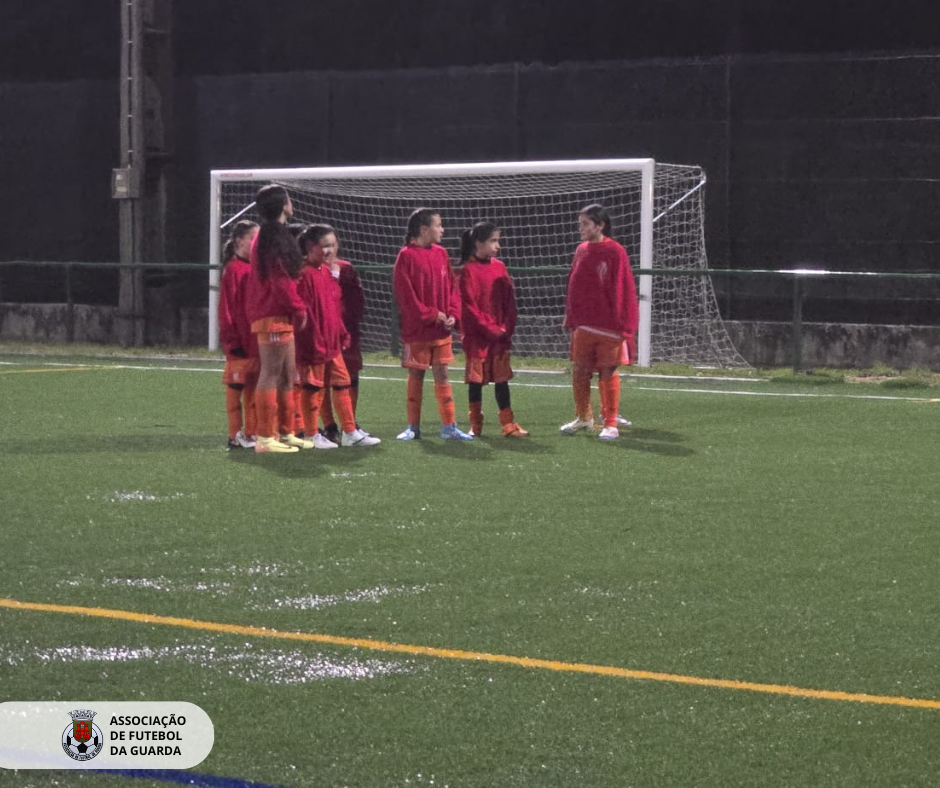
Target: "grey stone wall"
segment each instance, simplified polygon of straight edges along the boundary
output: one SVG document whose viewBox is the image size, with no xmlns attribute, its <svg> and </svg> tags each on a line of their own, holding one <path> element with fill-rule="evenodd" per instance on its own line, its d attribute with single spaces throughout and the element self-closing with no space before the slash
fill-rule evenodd
<svg viewBox="0 0 940 788">
<path fill-rule="evenodd" d="M 940 327 L 825 323 L 803 323 L 803 368 L 820 367 L 865 369 L 881 364 L 900 369 L 916 367 L 940 371 Z M 107 344 L 116 343 L 115 323 L 116 307 L 75 305 L 71 313 L 65 304 L 18 304 L 0 303 L 0 340 L 11 340 L 66 343 L 70 341 Z M 757 367 L 786 367 L 793 363 L 793 339 L 792 324 L 787 322 L 726 321 L 725 325 L 736 348 L 748 362 Z M 147 334 L 150 344 L 162 346 L 205 346 L 207 342 L 207 309 L 203 307 L 177 309 L 172 318 L 148 325 Z"/>
</svg>

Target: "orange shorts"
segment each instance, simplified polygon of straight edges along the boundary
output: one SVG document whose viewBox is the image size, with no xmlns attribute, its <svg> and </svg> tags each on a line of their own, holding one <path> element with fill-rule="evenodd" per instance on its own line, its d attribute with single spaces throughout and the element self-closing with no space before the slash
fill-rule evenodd
<svg viewBox="0 0 940 788">
<path fill-rule="evenodd" d="M 257 340 L 259 345 L 283 344 L 294 339 L 293 326 L 287 318 L 278 316 L 260 319 L 251 323 L 251 331 L 257 335 Z"/>
<path fill-rule="evenodd" d="M 257 358 L 227 358 L 223 374 L 222 383 L 228 385 L 234 385 L 250 383 L 253 378 L 256 382 L 260 369 L 260 360 Z"/>
<path fill-rule="evenodd" d="M 485 358 L 479 358 L 467 356 L 465 368 L 465 383 L 472 383 L 483 384 L 508 382 L 513 376 L 510 361 L 510 351 L 495 351 L 491 349 Z"/>
<path fill-rule="evenodd" d="M 573 332 L 570 349 L 570 360 L 576 364 L 596 371 L 631 363 L 627 343 L 623 338 L 605 334 L 600 334 L 588 329 L 580 327 Z"/>
<path fill-rule="evenodd" d="M 347 387 L 351 385 L 351 378 L 341 354 L 331 361 L 323 363 L 307 365 L 298 365 L 295 372 L 295 385 L 310 386 L 321 388 L 326 386 L 337 387 Z"/>
<path fill-rule="evenodd" d="M 452 339 L 448 337 L 443 339 L 421 342 L 402 343 L 402 367 L 411 369 L 426 370 L 432 365 L 446 365 L 453 361 Z"/>
</svg>

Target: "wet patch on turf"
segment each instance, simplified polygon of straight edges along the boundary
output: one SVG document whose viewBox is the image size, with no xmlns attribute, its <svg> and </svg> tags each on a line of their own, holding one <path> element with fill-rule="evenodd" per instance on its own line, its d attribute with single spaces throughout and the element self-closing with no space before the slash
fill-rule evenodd
<svg viewBox="0 0 940 788">
<path fill-rule="evenodd" d="M 157 647 L 147 646 L 136 647 L 126 646 L 95 647 L 81 644 L 67 645 L 43 649 L 9 645 L 0 646 L 0 662 L 14 667 L 31 664 L 60 664 L 109 665 L 143 663 L 169 666 L 192 665 L 225 675 L 247 683 L 266 685 L 295 685 L 334 679 L 345 680 L 374 679 L 397 675 L 405 675 L 428 670 L 427 665 L 404 660 L 358 659 L 296 649 L 287 650 L 267 648 L 250 642 L 230 645 L 217 641 Z"/>
<path fill-rule="evenodd" d="M 315 610 L 342 604 L 367 603 L 377 604 L 387 598 L 393 597 L 410 596 L 426 592 L 430 586 L 406 586 L 390 587 L 380 586 L 363 589 L 356 589 L 339 594 L 311 594 L 297 597 L 276 598 L 272 604 L 252 606 L 256 609 L 263 610 L 280 609 Z"/>
<path fill-rule="evenodd" d="M 110 503 L 160 502 L 163 502 L 195 497 L 192 494 L 180 493 L 179 492 L 168 495 L 160 495 L 136 490 L 134 491 L 115 491 L 102 496 L 103 500 Z M 89 500 L 94 500 L 98 497 L 89 495 L 85 497 Z"/>
</svg>

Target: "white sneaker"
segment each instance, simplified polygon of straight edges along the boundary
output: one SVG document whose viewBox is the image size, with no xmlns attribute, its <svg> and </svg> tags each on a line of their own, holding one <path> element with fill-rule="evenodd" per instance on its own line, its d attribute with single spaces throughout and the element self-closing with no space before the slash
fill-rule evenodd
<svg viewBox="0 0 940 788">
<path fill-rule="evenodd" d="M 601 431 L 599 435 L 599 440 L 613 440 L 619 438 L 619 431 L 617 427 L 605 427 Z"/>
<path fill-rule="evenodd" d="M 594 428 L 594 418 L 584 419 L 577 417 L 572 421 L 563 425 L 559 428 L 561 433 L 568 435 L 573 435 L 582 430 L 589 430 Z"/>
<path fill-rule="evenodd" d="M 241 448 L 249 449 L 255 447 L 255 441 L 253 438 L 246 435 L 243 430 L 239 430 L 235 435 L 234 439 Z"/>
<path fill-rule="evenodd" d="M 380 439 L 366 434 L 360 429 L 356 429 L 351 432 L 343 432 L 340 444 L 344 447 L 363 447 L 376 445 L 382 442 Z"/>
<path fill-rule="evenodd" d="M 313 445 L 315 449 L 333 449 L 338 448 L 338 444 L 330 440 L 325 436 L 317 432 L 312 439 Z"/>
<path fill-rule="evenodd" d="M 628 428 L 632 426 L 632 422 L 621 415 L 617 413 L 616 418 L 617 427 L 621 427 Z"/>
</svg>

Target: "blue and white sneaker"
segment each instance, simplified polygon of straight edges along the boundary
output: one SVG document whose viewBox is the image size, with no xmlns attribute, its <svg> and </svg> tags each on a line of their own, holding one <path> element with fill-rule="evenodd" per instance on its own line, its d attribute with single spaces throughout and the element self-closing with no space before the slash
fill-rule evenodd
<svg viewBox="0 0 940 788">
<path fill-rule="evenodd" d="M 449 440 L 470 441 L 475 440 L 473 436 L 460 430 L 455 422 L 453 425 L 441 425 L 440 435 L 443 440 Z"/>
<path fill-rule="evenodd" d="M 409 424 L 406 429 L 396 436 L 397 440 L 405 441 L 420 440 L 421 438 L 421 432 L 419 426 Z"/>
</svg>

